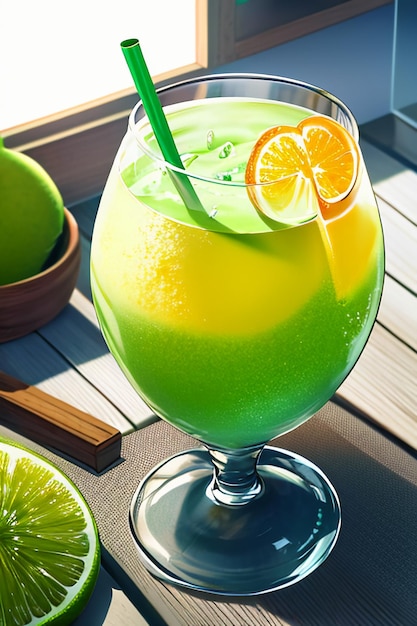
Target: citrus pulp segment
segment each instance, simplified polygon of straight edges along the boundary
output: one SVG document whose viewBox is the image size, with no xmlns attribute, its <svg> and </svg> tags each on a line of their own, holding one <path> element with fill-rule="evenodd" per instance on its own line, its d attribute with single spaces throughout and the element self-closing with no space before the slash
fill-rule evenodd
<svg viewBox="0 0 417 626">
<path fill-rule="evenodd" d="M 74 484 L 56 467 L 41 457 L 11 442 L 0 440 L 0 568 L 2 579 L 0 591 L 0 625 L 5 626 L 16 626 L 48 624 L 69 625 L 83 609 L 90 596 L 96 581 L 100 564 L 100 551 L 97 529 L 89 507 Z"/>
<path fill-rule="evenodd" d="M 315 218 L 319 210 L 319 205 L 312 178 L 307 154 L 304 146 L 303 139 L 297 128 L 288 126 L 279 126 L 267 130 L 257 141 L 249 157 L 246 169 L 245 181 L 248 185 L 248 194 L 256 208 L 269 217 L 279 222 L 290 224 L 299 224 Z"/>
<path fill-rule="evenodd" d="M 248 160 L 245 176 L 249 197 L 257 209 L 269 217 L 279 222 L 296 225 L 313 219 L 330 205 L 336 205 L 346 199 L 353 189 L 358 176 L 359 156 L 355 140 L 339 123 L 327 117 L 315 115 L 304 119 L 296 127 L 288 126 L 277 126 L 264 132 L 257 141 Z"/>
</svg>

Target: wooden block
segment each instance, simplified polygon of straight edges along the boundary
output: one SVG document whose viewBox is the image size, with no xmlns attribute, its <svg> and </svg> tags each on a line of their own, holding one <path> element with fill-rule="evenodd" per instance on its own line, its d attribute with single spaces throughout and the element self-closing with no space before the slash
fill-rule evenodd
<svg viewBox="0 0 417 626">
<path fill-rule="evenodd" d="M 112 426 L 40 390 L 0 371 L 0 422 L 6 426 L 42 445 L 51 447 L 82 462 L 100 472 L 120 458 L 121 442 L 121 433 Z"/>
</svg>

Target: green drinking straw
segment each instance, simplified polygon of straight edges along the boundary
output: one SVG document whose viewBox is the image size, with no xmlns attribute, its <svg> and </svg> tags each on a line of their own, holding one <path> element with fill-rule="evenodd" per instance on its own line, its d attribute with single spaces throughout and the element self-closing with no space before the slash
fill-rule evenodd
<svg viewBox="0 0 417 626">
<path fill-rule="evenodd" d="M 185 169 L 179 154 L 155 89 L 154 85 L 140 47 L 138 39 L 127 39 L 120 44 L 138 93 L 155 135 L 157 141 L 166 162 L 180 169 Z M 205 211 L 187 175 L 168 168 L 172 180 L 185 205 L 189 209 Z"/>
</svg>

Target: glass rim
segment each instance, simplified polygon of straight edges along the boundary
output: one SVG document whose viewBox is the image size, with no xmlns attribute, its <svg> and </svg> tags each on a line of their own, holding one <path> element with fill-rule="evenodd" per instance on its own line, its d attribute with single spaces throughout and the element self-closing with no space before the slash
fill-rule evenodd
<svg viewBox="0 0 417 626">
<path fill-rule="evenodd" d="M 347 105 L 341 100 L 328 91 L 315 85 L 296 79 L 276 75 L 259 73 L 233 72 L 229 73 L 205 74 L 163 85 L 156 90 L 158 95 L 173 91 L 183 87 L 218 81 L 233 80 L 254 80 L 267 81 L 317 94 L 339 110 L 343 118 L 349 121 L 351 128 L 346 129 L 357 143 L 359 142 L 359 130 L 355 117 Z M 128 120 L 128 128 L 142 151 L 147 156 L 157 163 L 161 169 L 170 170 L 194 180 L 231 187 L 245 188 L 257 186 L 267 186 L 272 184 L 276 181 L 248 183 L 244 181 L 234 181 L 212 178 L 187 170 L 186 167 L 181 168 L 168 162 L 162 155 L 150 149 L 147 143 L 142 139 L 135 120 L 137 113 L 142 110 L 143 114 L 142 119 L 147 119 L 150 129 L 151 125 L 147 117 L 141 98 L 130 112 Z M 283 103 L 308 109 L 310 107 L 284 101 Z"/>
</svg>

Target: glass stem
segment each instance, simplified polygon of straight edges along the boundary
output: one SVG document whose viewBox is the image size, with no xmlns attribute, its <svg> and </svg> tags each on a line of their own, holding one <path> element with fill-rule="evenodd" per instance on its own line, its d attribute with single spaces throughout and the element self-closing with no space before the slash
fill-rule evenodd
<svg viewBox="0 0 417 626">
<path fill-rule="evenodd" d="M 236 506 L 244 505 L 251 501 L 256 497 L 260 495 L 263 490 L 263 483 L 257 472 L 257 460 L 262 450 L 263 446 L 256 446 L 258 447 L 233 450 L 217 449 L 208 448 L 214 468 L 213 479 L 209 487 L 208 494 L 211 498 L 220 503 L 225 505 Z"/>
</svg>

